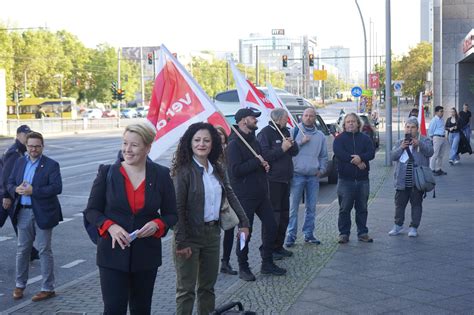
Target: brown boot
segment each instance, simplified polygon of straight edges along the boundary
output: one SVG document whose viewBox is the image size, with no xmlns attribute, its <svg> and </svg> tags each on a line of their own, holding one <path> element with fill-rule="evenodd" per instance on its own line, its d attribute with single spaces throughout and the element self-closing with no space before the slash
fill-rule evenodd
<svg viewBox="0 0 474 315">
<path fill-rule="evenodd" d="M 20 288 L 16 287 L 13 292 L 13 298 L 16 300 L 23 298 L 23 294 L 24 288 Z"/>
<path fill-rule="evenodd" d="M 36 302 L 48 299 L 53 297 L 56 296 L 55 293 L 55 291 L 40 291 L 32 297 L 32 301 L 35 302 Z"/>
</svg>

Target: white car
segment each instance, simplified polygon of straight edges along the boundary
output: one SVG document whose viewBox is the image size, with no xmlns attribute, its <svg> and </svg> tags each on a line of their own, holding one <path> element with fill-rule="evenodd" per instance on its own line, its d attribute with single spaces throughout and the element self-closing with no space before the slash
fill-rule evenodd
<svg viewBox="0 0 474 315">
<path fill-rule="evenodd" d="M 91 108 L 93 109 L 88 109 L 85 113 L 84 111 L 83 117 L 86 118 L 92 119 L 97 118 L 101 118 L 103 114 L 101 109 L 96 108 Z"/>
</svg>

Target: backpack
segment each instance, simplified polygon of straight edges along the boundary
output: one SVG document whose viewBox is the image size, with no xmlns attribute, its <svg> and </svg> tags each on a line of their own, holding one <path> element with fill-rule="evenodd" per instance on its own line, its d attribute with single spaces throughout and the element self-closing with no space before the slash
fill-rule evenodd
<svg viewBox="0 0 474 315">
<path fill-rule="evenodd" d="M 100 236 L 97 228 L 95 225 L 90 223 L 87 219 L 84 212 L 83 213 L 83 221 L 84 227 L 86 230 L 90 239 L 93 243 L 97 245 L 97 242 Z M 104 166 L 108 167 L 106 179 L 106 187 L 108 182 L 110 182 L 112 174 L 112 170 L 111 165 L 106 165 Z"/>
</svg>

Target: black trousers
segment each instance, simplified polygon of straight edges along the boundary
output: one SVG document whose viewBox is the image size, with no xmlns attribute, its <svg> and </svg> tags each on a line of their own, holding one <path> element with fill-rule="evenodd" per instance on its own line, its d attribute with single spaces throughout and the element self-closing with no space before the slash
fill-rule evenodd
<svg viewBox="0 0 474 315">
<path fill-rule="evenodd" d="M 234 239 L 236 236 L 235 232 L 235 228 L 231 228 L 233 229 L 226 230 L 224 233 L 223 244 L 223 253 L 222 260 L 228 262 L 230 259 L 230 257 L 232 250 Z"/>
<path fill-rule="evenodd" d="M 142 315 L 151 313 L 151 304 L 155 280 L 158 268 L 150 270 L 135 272 L 125 272 L 103 267 L 99 267 L 101 288 L 104 305 L 104 315 L 112 314 L 117 315 L 126 314 L 128 304 L 130 310 L 130 314 Z"/>
<path fill-rule="evenodd" d="M 250 222 L 250 234 L 246 242 L 246 245 L 243 250 L 240 250 L 240 243 L 236 247 L 236 252 L 240 268 L 248 268 L 248 260 L 249 244 L 252 233 L 252 228 L 255 214 L 258 216 L 262 223 L 262 232 L 261 236 L 262 240 L 262 246 L 260 246 L 260 253 L 262 258 L 262 262 L 273 262 L 273 246 L 276 234 L 276 224 L 270 201 L 268 198 L 258 199 L 242 199 L 238 198 Z"/>
<path fill-rule="evenodd" d="M 284 242 L 289 221 L 289 205 L 290 187 L 289 183 L 275 182 L 269 182 L 270 198 L 271 203 L 274 213 L 274 217 L 277 225 L 276 236 L 273 248 L 276 250 L 282 249 Z"/>
</svg>

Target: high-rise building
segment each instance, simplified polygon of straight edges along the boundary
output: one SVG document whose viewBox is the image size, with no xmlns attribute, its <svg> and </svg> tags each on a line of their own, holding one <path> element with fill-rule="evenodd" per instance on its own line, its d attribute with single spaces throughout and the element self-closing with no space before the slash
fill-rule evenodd
<svg viewBox="0 0 474 315">
<path fill-rule="evenodd" d="M 283 71 L 286 75 L 286 89 L 291 92 L 298 94 L 309 96 L 313 94 L 311 78 L 312 70 L 309 66 L 309 53 L 315 56 L 313 69 L 318 69 L 318 61 L 317 57 L 319 53 L 316 36 L 311 36 L 291 37 L 284 35 L 284 30 L 277 30 L 276 35 L 264 35 L 256 33 L 252 33 L 248 38 L 239 39 L 239 62 L 248 66 L 255 66 L 257 58 L 259 64 L 270 70 L 277 71 Z M 287 56 L 287 67 L 283 67 L 283 56 Z"/>
<path fill-rule="evenodd" d="M 345 48 L 341 46 L 332 46 L 329 48 L 325 48 L 321 49 L 321 59 L 324 63 L 332 65 L 338 69 L 338 79 L 343 81 L 350 82 L 350 48 Z"/>
<path fill-rule="evenodd" d="M 421 0 L 420 3 L 420 41 L 424 41 L 432 43 L 433 41 L 433 0 Z"/>
</svg>

